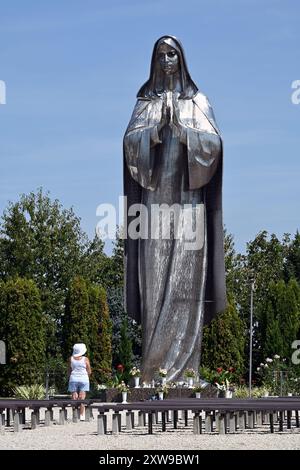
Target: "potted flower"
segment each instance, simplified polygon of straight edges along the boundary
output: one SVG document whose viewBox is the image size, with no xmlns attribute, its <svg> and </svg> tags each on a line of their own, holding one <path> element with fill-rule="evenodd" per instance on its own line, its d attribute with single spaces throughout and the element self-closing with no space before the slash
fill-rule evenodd
<svg viewBox="0 0 300 470">
<path fill-rule="evenodd" d="M 219 396 L 223 396 L 232 397 L 233 388 L 233 384 L 235 380 L 235 370 L 232 366 L 227 369 L 223 369 L 222 367 L 219 367 L 215 370 L 210 370 L 203 367 L 200 371 L 201 377 L 204 378 L 213 385 L 217 387 L 219 392 Z"/>
<path fill-rule="evenodd" d="M 141 371 L 137 367 L 133 367 L 130 372 L 130 374 L 134 379 L 134 384 L 135 388 L 139 388 L 140 384 Z"/>
<path fill-rule="evenodd" d="M 168 393 L 168 388 L 167 384 L 161 384 L 156 390 L 157 395 L 158 393 L 158 398 L 159 400 L 163 400 L 164 398 Z"/>
<path fill-rule="evenodd" d="M 205 387 L 205 385 L 197 384 L 193 387 L 193 388 L 195 395 L 196 398 L 201 398 L 201 393 L 202 391 Z"/>
<path fill-rule="evenodd" d="M 162 384 L 166 384 L 167 370 L 162 368 L 160 368 L 158 372 L 159 375 L 162 379 Z"/>
<path fill-rule="evenodd" d="M 184 372 L 184 376 L 188 379 L 188 385 L 191 389 L 193 386 L 194 380 L 196 376 L 195 370 L 191 368 L 187 368 Z"/>
<path fill-rule="evenodd" d="M 225 379 L 224 383 L 222 383 L 220 384 L 216 382 L 216 385 L 220 393 L 219 396 L 225 396 L 225 398 L 232 398 L 233 396 L 233 391 L 234 391 L 233 387 L 231 387 L 229 382 L 228 379 Z"/>
<path fill-rule="evenodd" d="M 122 393 L 122 403 L 127 403 L 127 397 L 129 390 L 129 386 L 123 381 L 122 381 L 117 385 L 117 389 Z"/>
</svg>

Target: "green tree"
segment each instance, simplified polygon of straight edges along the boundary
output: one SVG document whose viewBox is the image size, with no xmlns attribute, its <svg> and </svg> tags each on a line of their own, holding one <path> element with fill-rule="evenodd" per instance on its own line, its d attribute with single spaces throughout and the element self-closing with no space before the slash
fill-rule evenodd
<svg viewBox="0 0 300 470">
<path fill-rule="evenodd" d="M 260 324 L 264 358 L 272 355 L 277 354 L 290 360 L 293 351 L 291 347 L 294 340 L 297 339 L 300 323 L 300 317 L 299 298 L 300 288 L 296 280 L 291 279 L 288 283 L 281 281 L 277 283 L 271 282 L 267 291 L 261 317 L 262 319 Z"/>
<path fill-rule="evenodd" d="M 3 393 L 11 393 L 12 387 L 19 385 L 30 385 L 38 383 L 43 383 L 45 378 L 45 325 L 42 313 L 42 305 L 39 291 L 34 281 L 17 277 L 1 283 L 0 300 L 0 328 L 2 339 L 6 342 L 7 350 L 7 364 L 1 366 L 1 377 L 0 381 L 1 387 Z"/>
<path fill-rule="evenodd" d="M 85 279 L 87 279 L 96 284 L 101 285 L 107 289 L 111 284 L 111 258 L 103 252 L 104 244 L 102 240 L 96 235 L 93 240 L 88 243 L 85 251 L 82 257 L 81 264 L 81 273 Z"/>
<path fill-rule="evenodd" d="M 238 287 L 235 292 L 235 297 L 240 315 L 248 329 L 246 336 L 246 345 L 245 366 L 248 367 L 249 351 L 250 305 L 251 283 L 255 281 L 253 320 L 253 366 L 256 367 L 264 360 L 264 350 L 265 334 L 266 328 L 264 324 L 265 319 L 264 314 L 266 297 L 268 296 L 270 282 L 278 282 L 284 278 L 285 272 L 285 261 L 288 248 L 288 236 L 285 236 L 281 242 L 274 233 L 270 235 L 265 231 L 260 231 L 254 239 L 247 244 L 246 255 L 240 257 L 240 261 L 238 273 Z"/>
<path fill-rule="evenodd" d="M 241 258 L 239 254 L 236 253 L 234 242 L 234 238 L 232 234 L 228 233 L 226 229 L 224 231 L 224 246 L 225 262 L 226 284 L 226 288 L 228 296 L 235 296 L 236 293 L 238 293 L 240 277 L 241 276 L 240 271 Z"/>
<path fill-rule="evenodd" d="M 36 194 L 32 192 L 28 195 L 22 195 L 18 202 L 9 204 L 3 215 L 0 230 L 0 279 L 6 280 L 15 276 L 19 276 L 34 279 L 41 293 L 42 307 L 46 324 L 48 350 L 50 357 L 60 352 L 61 337 L 61 323 L 65 308 L 64 303 L 69 282 L 75 275 L 80 273 L 82 256 L 88 244 L 87 238 L 80 228 L 80 219 L 76 217 L 72 209 L 64 210 L 58 200 L 51 201 L 49 194 L 40 189 Z"/>
<path fill-rule="evenodd" d="M 114 280 L 113 284 L 114 288 L 123 287 L 124 283 L 124 246 L 123 231 L 123 227 L 117 229 L 116 238 L 114 243 L 113 252 L 111 260 L 112 260 L 113 280 Z"/>
<path fill-rule="evenodd" d="M 201 366 L 207 367 L 212 370 L 222 366 L 225 370 L 233 366 L 237 374 L 243 374 L 244 369 L 245 327 L 239 315 L 235 305 L 234 300 L 230 297 L 227 309 L 213 320 L 210 325 L 204 328 L 202 347 L 202 353 Z"/>
<path fill-rule="evenodd" d="M 112 367 L 112 323 L 110 319 L 108 306 L 106 297 L 106 293 L 103 287 L 97 286 L 91 284 L 88 289 L 89 301 L 89 322 L 88 326 L 89 332 L 90 356 L 92 369 L 92 378 L 97 383 L 107 382 L 107 380 L 111 377 Z"/>
<path fill-rule="evenodd" d="M 80 342 L 85 343 L 88 349 L 90 345 L 89 336 L 89 296 L 87 284 L 84 278 L 77 276 L 71 281 L 66 300 L 66 307 L 64 319 L 64 348 L 65 356 L 69 357 L 71 353 L 73 345 Z"/>
<path fill-rule="evenodd" d="M 292 346 L 293 341 L 297 339 L 299 330 L 300 322 L 300 313 L 299 302 L 300 290 L 299 285 L 295 279 L 290 279 L 286 285 L 283 280 L 281 283 L 281 288 L 283 292 L 281 303 L 279 307 L 281 309 L 278 313 L 279 321 L 283 339 L 283 356 L 287 358 L 290 362 L 293 351 Z"/>
<path fill-rule="evenodd" d="M 271 301 L 268 306 L 267 317 L 267 325 L 266 329 L 265 336 L 266 337 L 263 349 L 265 358 L 269 357 L 273 357 L 274 354 L 277 354 L 283 357 L 283 339 L 281 333 L 280 325 L 278 320 L 275 316 L 271 303 Z"/>
<path fill-rule="evenodd" d="M 130 376 L 130 371 L 132 367 L 133 363 L 133 359 L 132 342 L 129 336 L 128 331 L 128 322 L 127 318 L 124 318 L 121 325 L 120 334 L 120 342 L 119 359 L 119 363 L 124 366 L 124 371 L 123 376 L 126 383 L 128 383 Z"/>
<path fill-rule="evenodd" d="M 134 320 L 128 316 L 124 309 L 124 303 L 123 290 L 120 286 L 116 288 L 112 288 L 107 291 L 107 296 L 110 315 L 112 322 L 112 332 L 113 354 L 113 364 L 115 365 L 120 362 L 121 332 L 122 324 L 125 318 L 127 322 L 127 332 L 132 344 L 133 354 L 133 361 L 135 365 L 138 365 L 140 361 L 142 343 L 141 326 Z"/>
<path fill-rule="evenodd" d="M 291 347 L 293 342 L 297 338 L 300 322 L 299 295 L 299 286 L 296 280 L 291 279 L 287 284 L 283 280 L 277 283 L 271 282 L 266 299 L 265 315 L 265 319 L 261 326 L 265 331 L 264 356 L 271 356 L 278 353 L 281 357 L 285 357 L 289 361 L 293 352 Z M 262 335 L 264 334 L 263 330 Z"/>
<path fill-rule="evenodd" d="M 295 278 L 300 283 L 300 234 L 298 230 L 297 231 L 294 238 L 289 244 L 286 259 L 285 272 L 287 281 L 292 278 Z"/>
</svg>

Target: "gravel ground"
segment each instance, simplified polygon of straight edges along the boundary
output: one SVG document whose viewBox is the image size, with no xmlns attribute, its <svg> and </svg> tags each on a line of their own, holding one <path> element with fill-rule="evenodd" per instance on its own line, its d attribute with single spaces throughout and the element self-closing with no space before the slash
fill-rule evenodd
<svg viewBox="0 0 300 470">
<path fill-rule="evenodd" d="M 61 426 L 54 423 L 49 427 L 44 427 L 43 423 L 35 430 L 31 430 L 28 424 L 20 433 L 15 433 L 8 429 L 0 435 L 0 449 L 58 449 L 131 450 L 135 449 L 148 450 L 169 450 L 244 449 L 281 449 L 300 450 L 300 430 L 285 431 L 281 433 L 268 434 L 268 425 L 254 431 L 248 430 L 240 433 L 223 435 L 213 434 L 194 435 L 192 431 L 192 423 L 190 419 L 188 428 L 184 428 L 184 423 L 180 419 L 177 431 L 171 428 L 171 422 L 167 426 L 167 432 L 161 432 L 161 425 L 154 425 L 154 435 L 148 435 L 146 426 L 129 431 L 122 428 L 122 433 L 115 435 L 110 434 L 102 436 L 96 434 L 97 426 L 96 418 L 89 423 L 84 422 L 72 423 L 69 415 L 68 424 Z M 111 416 L 108 420 L 108 430 L 111 430 Z M 125 416 L 123 415 L 121 424 L 125 424 Z M 40 416 L 43 420 L 43 410 Z"/>
</svg>

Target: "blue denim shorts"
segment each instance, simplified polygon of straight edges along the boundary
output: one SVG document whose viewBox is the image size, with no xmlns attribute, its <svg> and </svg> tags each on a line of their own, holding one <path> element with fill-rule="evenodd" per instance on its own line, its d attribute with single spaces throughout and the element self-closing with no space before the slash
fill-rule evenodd
<svg viewBox="0 0 300 470">
<path fill-rule="evenodd" d="M 87 382 L 69 382 L 68 391 L 73 393 L 75 392 L 79 393 L 80 392 L 88 392 L 89 390 L 89 383 Z"/>
</svg>

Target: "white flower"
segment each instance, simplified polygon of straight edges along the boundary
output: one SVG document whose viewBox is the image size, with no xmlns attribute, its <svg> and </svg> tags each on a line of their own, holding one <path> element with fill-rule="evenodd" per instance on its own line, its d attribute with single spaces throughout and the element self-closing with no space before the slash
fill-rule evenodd
<svg viewBox="0 0 300 470">
<path fill-rule="evenodd" d="M 189 368 L 185 370 L 184 375 L 189 378 L 194 378 L 196 375 L 195 370 L 191 368 Z"/>
<path fill-rule="evenodd" d="M 226 391 L 226 387 L 225 384 L 219 385 L 221 384 L 216 383 L 216 385 L 219 390 Z"/>
<path fill-rule="evenodd" d="M 280 356 L 276 354 L 274 355 L 274 359 L 280 359 Z"/>
<path fill-rule="evenodd" d="M 135 377 L 139 377 L 141 374 L 140 369 L 136 368 L 138 367 L 133 367 L 130 372 L 131 376 Z"/>
<path fill-rule="evenodd" d="M 268 364 L 264 364 L 264 368 L 268 368 Z"/>
<path fill-rule="evenodd" d="M 263 367 L 264 365 L 264 363 L 260 363 L 260 366 Z"/>
<path fill-rule="evenodd" d="M 260 371 L 260 367 L 257 367 L 257 371 Z"/>
<path fill-rule="evenodd" d="M 273 361 L 274 360 L 270 358 L 266 358 L 266 362 L 268 363 L 272 363 Z"/>
</svg>

